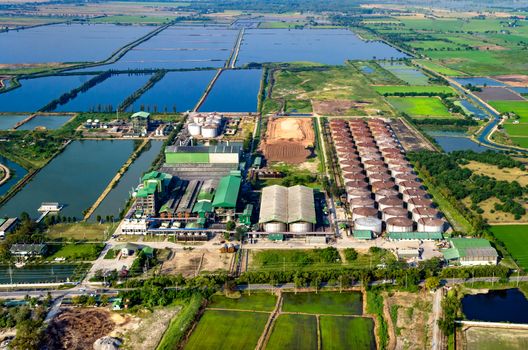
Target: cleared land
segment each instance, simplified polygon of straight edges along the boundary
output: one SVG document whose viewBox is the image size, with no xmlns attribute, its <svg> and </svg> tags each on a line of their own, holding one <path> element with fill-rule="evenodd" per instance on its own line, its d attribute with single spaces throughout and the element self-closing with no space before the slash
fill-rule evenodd
<svg viewBox="0 0 528 350">
<path fill-rule="evenodd" d="M 524 330 L 491 328 L 471 327 L 463 332 L 464 344 L 462 344 L 461 349 L 466 350 L 494 350 L 498 349 L 505 350 L 520 350 L 528 348 L 528 331 Z"/>
<path fill-rule="evenodd" d="M 492 226 L 491 231 L 498 240 L 503 243 L 506 248 L 513 258 L 522 269 L 526 271 L 528 270 L 528 225 L 500 225 L 498 226 Z"/>
<path fill-rule="evenodd" d="M 519 87 L 523 87 L 528 86 L 528 75 L 525 75 L 517 74 L 515 75 L 507 75 L 495 76 L 492 78 L 512 86 Z"/>
<path fill-rule="evenodd" d="M 105 240 L 112 233 L 111 224 L 85 223 L 62 223 L 50 226 L 47 235 L 54 240 L 77 240 L 100 241 Z"/>
<path fill-rule="evenodd" d="M 475 96 L 476 95 L 485 101 L 524 101 L 523 97 L 516 93 L 511 90 L 504 87 L 483 87 L 481 92 L 475 92 Z"/>
<path fill-rule="evenodd" d="M 335 292 L 322 292 L 318 293 L 284 293 L 282 310 L 285 312 L 295 312 L 315 314 L 353 315 L 361 315 L 363 306 L 362 295 L 360 292 L 345 292 L 341 293 Z"/>
<path fill-rule="evenodd" d="M 360 349 L 370 350 L 376 349 L 375 340 L 373 336 L 374 330 L 374 323 L 372 319 L 359 317 L 343 317 L 321 316 L 320 318 L 321 338 L 322 336 L 321 344 L 323 350 Z"/>
<path fill-rule="evenodd" d="M 396 109 L 413 117 L 439 117 L 446 118 L 452 117 L 447 108 L 438 98 L 422 97 L 387 97 L 388 100 Z"/>
<path fill-rule="evenodd" d="M 275 324 L 266 348 L 268 350 L 300 349 L 307 350 L 317 350 L 317 323 L 316 316 L 312 315 L 280 314 Z"/>
<path fill-rule="evenodd" d="M 227 348 L 235 350 L 238 349 L 243 350 L 255 348 L 269 316 L 267 313 L 256 313 L 233 311 L 227 311 L 207 310 L 203 315 L 183 349 L 222 349 Z"/>
<path fill-rule="evenodd" d="M 387 94 L 389 95 L 399 93 L 414 94 L 418 95 L 423 94 L 443 94 L 454 95 L 455 91 L 451 87 L 447 86 L 410 86 L 400 85 L 398 86 L 374 86 L 374 88 L 378 93 L 383 94 Z"/>
<path fill-rule="evenodd" d="M 221 270 L 228 270 L 234 255 L 230 253 L 221 253 L 215 250 L 209 250 L 202 249 L 198 250 L 192 250 L 178 251 L 172 254 L 169 260 L 163 263 L 161 274 L 171 274 L 176 275 L 181 273 L 185 277 L 191 277 L 203 272 L 213 272 Z"/>
</svg>

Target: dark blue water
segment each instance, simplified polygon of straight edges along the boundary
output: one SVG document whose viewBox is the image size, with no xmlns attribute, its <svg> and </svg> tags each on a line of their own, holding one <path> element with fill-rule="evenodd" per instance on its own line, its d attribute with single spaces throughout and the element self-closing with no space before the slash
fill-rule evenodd
<svg viewBox="0 0 528 350">
<path fill-rule="evenodd" d="M 406 57 L 406 55 L 381 42 L 364 42 L 352 32 L 345 29 L 267 29 L 249 29 L 245 32 L 237 62 L 237 67 L 252 62 L 279 62 L 308 61 L 335 65 L 344 64 L 345 60 L 350 59 L 385 59 Z"/>
<path fill-rule="evenodd" d="M 26 211 L 33 217 L 39 216 L 37 210 L 43 202 L 58 202 L 66 206 L 61 212 L 62 216 L 74 216 L 78 219 L 82 217 L 82 212 L 92 205 L 131 154 L 133 150 L 134 141 L 130 140 L 110 141 L 101 141 L 87 140 L 85 141 L 75 141 L 71 144 L 38 173 L 30 182 L 0 209 L 0 216 L 18 216 L 21 212 Z"/>
<path fill-rule="evenodd" d="M 128 169 L 126 173 L 121 178 L 116 187 L 114 187 L 94 212 L 90 218 L 91 220 L 95 220 L 99 214 L 104 218 L 108 215 L 118 218 L 120 212 L 124 207 L 127 201 L 130 196 L 130 192 L 139 184 L 141 176 L 149 169 L 154 160 L 160 152 L 164 141 L 159 140 L 155 141 L 154 140 L 150 142 L 150 147 L 148 150 L 144 150 L 140 155 Z"/>
<path fill-rule="evenodd" d="M 490 117 L 486 114 L 486 113 L 469 102 L 470 101 L 464 100 L 460 100 L 461 105 L 468 110 L 476 117 L 480 119 L 485 119 Z"/>
<path fill-rule="evenodd" d="M 44 26 L 23 30 L 0 33 L 0 45 L 3 49 L 0 58 L 0 63 L 26 63 L 61 62 L 74 62 L 97 61 L 105 59 L 119 48 L 133 41 L 156 28 L 148 26 L 122 26 L 102 24 L 92 25 L 82 24 L 59 24 L 55 25 Z"/>
<path fill-rule="evenodd" d="M 157 83 L 140 97 L 127 111 L 149 110 L 153 111 L 155 106 L 161 112 L 166 110 L 171 113 L 175 107 L 178 112 L 190 110 L 194 107 L 217 71 L 212 70 L 208 71 L 178 72 L 168 72 L 163 79 Z"/>
<path fill-rule="evenodd" d="M 230 70 L 222 72 L 204 103 L 199 110 L 206 112 L 218 111 L 219 112 L 255 112 L 257 109 L 257 99 L 260 86 L 260 81 L 262 74 L 262 70 Z"/>
<path fill-rule="evenodd" d="M 528 323 L 528 301 L 522 292 L 518 289 L 508 289 L 506 290 L 492 290 L 485 294 L 467 295 L 462 299 L 462 309 L 464 314 L 468 320 L 494 322 Z"/>
<path fill-rule="evenodd" d="M 31 79 L 24 79 L 19 82 L 23 85 L 6 93 L 0 93 L 0 112 L 34 112 L 43 107 L 54 99 L 58 98 L 65 93 L 81 85 L 92 77 L 91 75 L 79 75 L 77 76 L 55 76 Z"/>
<path fill-rule="evenodd" d="M 468 78 L 454 78 L 455 81 L 464 86 L 465 85 L 470 84 L 474 86 L 505 86 L 507 85 L 503 83 L 493 79 L 485 77 L 472 77 Z"/>
<path fill-rule="evenodd" d="M 374 69 L 368 66 L 364 66 L 360 68 L 363 73 L 370 74 L 374 72 Z"/>
<path fill-rule="evenodd" d="M 528 94 L 528 87 L 510 87 L 510 89 L 520 94 Z"/>
<path fill-rule="evenodd" d="M 87 112 L 114 111 L 129 96 L 147 82 L 151 75 L 150 74 L 134 75 L 123 74 L 119 75 L 113 75 L 102 82 L 91 88 L 86 92 L 78 94 L 76 98 L 63 105 L 57 106 L 56 111 L 69 112 Z"/>
<path fill-rule="evenodd" d="M 10 129 L 14 127 L 14 125 L 28 117 L 28 115 L 0 115 L 0 130 L 6 130 Z"/>
<path fill-rule="evenodd" d="M 10 169 L 10 179 L 1 185 L 0 186 L 0 196 L 2 196 L 8 192 L 11 188 L 13 186 L 27 174 L 27 170 L 20 165 L 4 157 L 0 156 L 0 163 L 6 166 Z"/>
<path fill-rule="evenodd" d="M 479 153 L 488 150 L 493 150 L 489 148 L 482 145 L 480 145 L 469 138 L 463 133 L 451 132 L 427 132 L 441 147 L 445 152 L 459 151 L 462 150 L 471 150 Z"/>
<path fill-rule="evenodd" d="M 38 115 L 29 121 L 20 126 L 17 130 L 33 130 L 38 127 L 43 127 L 50 130 L 58 129 L 71 119 L 73 117 L 70 115 Z"/>
<path fill-rule="evenodd" d="M 0 266 L 0 284 L 21 283 L 48 283 L 65 282 L 74 275 L 74 273 L 80 269 L 80 265 L 70 264 L 51 264 L 49 265 L 28 265 L 21 268 L 17 268 L 13 266 L 9 267 L 4 265 Z"/>
</svg>

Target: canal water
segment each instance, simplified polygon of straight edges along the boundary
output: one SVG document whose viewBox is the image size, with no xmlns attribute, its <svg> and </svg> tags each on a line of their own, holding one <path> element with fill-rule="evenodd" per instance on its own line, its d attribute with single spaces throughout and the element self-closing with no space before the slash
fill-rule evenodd
<svg viewBox="0 0 528 350">
<path fill-rule="evenodd" d="M 237 62 L 237 67 L 252 62 L 282 62 L 305 61 L 336 65 L 344 64 L 345 60 L 350 59 L 356 60 L 375 59 L 405 58 L 407 55 L 382 42 L 372 41 L 364 41 L 351 31 L 344 29 L 249 29 L 245 32 Z"/>
<path fill-rule="evenodd" d="M 35 112 L 63 94 L 81 85 L 92 77 L 91 75 L 78 75 L 74 76 L 54 76 L 31 79 L 20 79 L 21 86 L 5 93 L 0 93 L 0 112 Z"/>
<path fill-rule="evenodd" d="M 99 214 L 103 219 L 108 215 L 117 219 L 121 210 L 123 209 L 127 201 L 130 196 L 130 192 L 139 184 L 141 176 L 148 170 L 153 162 L 160 152 L 164 141 L 158 140 L 151 140 L 149 148 L 144 150 L 140 155 L 128 169 L 126 173 L 121 178 L 116 187 L 114 187 L 94 212 L 90 218 L 93 222 Z"/>
<path fill-rule="evenodd" d="M 179 112 L 192 110 L 204 92 L 209 83 L 215 75 L 216 70 L 206 70 L 202 71 L 176 72 L 168 72 L 161 81 L 157 82 L 153 87 L 146 92 L 128 108 L 128 111 L 148 110 L 154 111 L 156 107 L 159 112 L 167 111 L 172 113 L 174 108 Z"/>
<path fill-rule="evenodd" d="M 117 49 L 145 35 L 156 28 L 149 26 L 122 26 L 107 24 L 90 25 L 86 24 L 58 24 L 37 27 L 23 30 L 11 30 L 0 34 L 0 47 L 4 48 L 0 57 L 0 63 L 33 63 L 56 62 L 75 62 L 98 61 L 108 58 Z"/>
<path fill-rule="evenodd" d="M 256 112 L 258 101 L 258 94 L 260 87 L 260 82 L 262 74 L 262 70 L 233 70 L 223 71 L 203 104 L 199 110 L 205 112 Z"/>
<path fill-rule="evenodd" d="M 441 147 L 445 152 L 459 151 L 470 150 L 480 153 L 489 150 L 493 150 L 493 149 L 477 143 L 468 137 L 462 132 L 447 132 L 427 131 L 427 134 L 433 138 Z"/>
<path fill-rule="evenodd" d="M 463 77 L 459 78 L 452 78 L 457 82 L 463 86 L 470 84 L 474 86 L 506 86 L 506 84 L 490 78 L 484 77 Z"/>
<path fill-rule="evenodd" d="M 152 75 L 148 74 L 122 74 L 120 75 L 113 75 L 102 82 L 89 89 L 88 91 L 78 94 L 74 99 L 63 105 L 59 105 L 55 110 L 62 112 L 98 112 L 115 111 L 123 101 L 146 83 Z"/>
<path fill-rule="evenodd" d="M 33 130 L 38 127 L 44 127 L 49 130 L 54 130 L 59 128 L 69 121 L 72 117 L 72 115 L 38 115 L 16 129 L 18 130 Z"/>
<path fill-rule="evenodd" d="M 528 323 L 528 301 L 522 292 L 518 289 L 507 289 L 505 290 L 492 290 L 484 294 L 466 295 L 462 300 L 462 309 L 464 314 L 468 320 L 492 322 Z"/>
<path fill-rule="evenodd" d="M 0 209 L 0 216 L 17 216 L 24 211 L 36 218 L 39 214 L 37 210 L 43 202 L 58 202 L 65 206 L 60 215 L 82 218 L 82 212 L 92 205 L 131 154 L 134 147 L 134 141 L 130 140 L 111 141 L 107 140 L 102 141 L 86 140 L 86 141 L 73 141 L 66 149 L 35 175 L 33 179 Z"/>
<path fill-rule="evenodd" d="M 4 157 L 0 156 L 0 163 L 6 165 L 10 170 L 10 178 L 4 183 L 0 187 L 0 196 L 2 196 L 8 192 L 11 188 L 13 186 L 27 174 L 27 170 L 20 165 Z"/>
<path fill-rule="evenodd" d="M 0 115 L 0 130 L 7 130 L 12 128 L 19 122 L 23 120 L 29 116 L 27 115 Z"/>
<path fill-rule="evenodd" d="M 13 266 L 0 265 L 0 284 L 31 283 L 47 283 L 66 282 L 70 278 L 79 276 L 83 269 L 82 265 L 74 264 L 51 264 L 49 265 L 27 265 L 21 268 L 17 268 Z"/>
</svg>

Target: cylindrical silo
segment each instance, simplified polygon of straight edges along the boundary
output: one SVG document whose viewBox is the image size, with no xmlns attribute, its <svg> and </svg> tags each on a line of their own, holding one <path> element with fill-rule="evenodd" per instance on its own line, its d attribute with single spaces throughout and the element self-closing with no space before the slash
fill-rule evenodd
<svg viewBox="0 0 528 350">
<path fill-rule="evenodd" d="M 357 230 L 365 230 L 374 232 L 378 234 L 381 233 L 382 229 L 382 221 L 379 219 L 371 217 L 363 217 L 365 218 L 361 218 L 354 220 L 354 229 Z"/>
<path fill-rule="evenodd" d="M 202 129 L 201 125 L 200 125 L 196 123 L 192 123 L 188 124 L 188 130 L 190 135 L 192 136 L 196 136 L 201 135 L 201 131 Z"/>
<path fill-rule="evenodd" d="M 432 202 L 430 199 L 420 198 L 410 198 L 407 202 L 407 207 L 409 211 L 411 211 L 419 207 L 432 207 Z"/>
<path fill-rule="evenodd" d="M 378 201 L 378 206 L 380 210 L 382 210 L 389 207 L 403 207 L 403 201 L 400 199 L 396 197 L 385 197 L 387 198 L 383 198 Z"/>
<path fill-rule="evenodd" d="M 390 218 L 397 217 L 403 217 L 407 218 L 408 216 L 408 210 L 402 207 L 387 207 L 382 210 L 382 219 L 385 221 Z"/>
<path fill-rule="evenodd" d="M 445 223 L 442 219 L 432 218 L 421 218 L 418 222 L 418 232 L 443 232 L 444 230 Z"/>
<path fill-rule="evenodd" d="M 375 202 L 372 198 L 368 197 L 362 197 L 358 198 L 355 198 L 350 200 L 349 205 L 350 205 L 350 209 L 352 212 L 356 209 L 363 208 L 374 208 L 375 206 Z"/>
<path fill-rule="evenodd" d="M 429 207 L 417 207 L 412 210 L 412 216 L 413 220 L 417 222 L 422 218 L 438 218 L 439 216 L 439 212 L 437 209 Z"/>
<path fill-rule="evenodd" d="M 413 232 L 414 224 L 412 220 L 405 217 L 393 217 L 386 220 L 386 228 L 387 232 Z"/>
</svg>

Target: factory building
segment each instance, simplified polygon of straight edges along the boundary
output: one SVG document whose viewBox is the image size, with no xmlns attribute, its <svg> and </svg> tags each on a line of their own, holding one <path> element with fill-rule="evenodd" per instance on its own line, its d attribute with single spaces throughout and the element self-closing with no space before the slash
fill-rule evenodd
<svg viewBox="0 0 528 350">
<path fill-rule="evenodd" d="M 264 231 L 270 233 L 279 233 L 283 232 L 300 233 L 313 232 L 316 220 L 314 197 L 313 189 L 299 185 L 288 188 L 283 186 L 273 185 L 274 186 L 265 187 L 262 192 L 261 205 L 259 219 L 259 223 Z"/>
<path fill-rule="evenodd" d="M 464 266 L 487 265 L 496 265 L 498 262 L 498 256 L 497 251 L 493 248 L 488 240 L 476 238 L 454 238 L 450 240 L 451 248 L 443 250 L 442 252 L 446 261 L 451 264 L 457 264 Z"/>
<path fill-rule="evenodd" d="M 181 164 L 209 164 L 213 163 L 228 164 L 238 164 L 242 147 L 239 145 L 229 145 L 204 146 L 170 146 L 165 149 L 165 156 L 166 164 L 170 165 Z"/>
<path fill-rule="evenodd" d="M 212 204 L 212 206 L 218 218 L 221 218 L 222 221 L 229 221 L 234 219 L 235 212 L 242 180 L 240 176 L 229 175 L 221 178 L 216 190 Z"/>
<path fill-rule="evenodd" d="M 163 200 L 167 197 L 173 177 L 169 174 L 153 171 L 144 175 L 141 180 L 142 183 L 138 186 L 133 194 L 136 200 L 136 211 L 142 212 L 142 215 L 152 216 L 156 216 Z"/>
<path fill-rule="evenodd" d="M 149 129 L 150 123 L 150 113 L 149 113 L 141 111 L 133 114 L 130 118 L 131 118 L 132 128 L 134 133 L 137 134 L 144 136 L 147 135 Z"/>
</svg>

